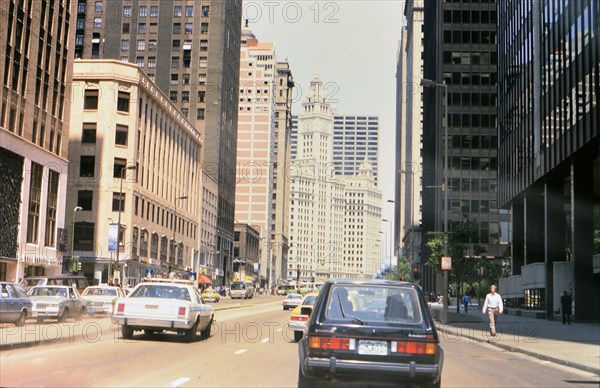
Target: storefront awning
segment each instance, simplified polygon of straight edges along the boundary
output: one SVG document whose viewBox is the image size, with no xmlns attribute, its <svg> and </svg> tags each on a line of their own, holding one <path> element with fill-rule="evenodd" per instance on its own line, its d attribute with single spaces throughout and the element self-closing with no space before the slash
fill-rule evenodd
<svg viewBox="0 0 600 388">
<path fill-rule="evenodd" d="M 205 284 L 212 285 L 212 281 L 207 276 L 203 275 L 198 275 L 198 284 Z"/>
</svg>

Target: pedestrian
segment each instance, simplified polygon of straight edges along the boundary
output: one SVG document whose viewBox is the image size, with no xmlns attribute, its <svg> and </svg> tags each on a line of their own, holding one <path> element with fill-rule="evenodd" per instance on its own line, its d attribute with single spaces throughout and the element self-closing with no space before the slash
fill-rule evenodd
<svg viewBox="0 0 600 388">
<path fill-rule="evenodd" d="M 571 324 L 572 304 L 572 298 L 567 291 L 564 291 L 564 293 L 560 300 L 561 302 L 562 317 L 563 325 L 566 324 Z"/>
<path fill-rule="evenodd" d="M 503 311 L 503 303 L 502 298 L 500 294 L 496 293 L 496 287 L 493 283 L 490 288 L 490 293 L 487 294 L 485 300 L 484 305 L 482 310 L 482 314 L 488 313 L 489 323 L 490 332 L 491 336 L 496 336 L 496 321 L 498 317 Z"/>
<path fill-rule="evenodd" d="M 470 298 L 468 294 L 465 293 L 463 297 L 462 298 L 462 302 L 464 306 L 465 313 L 468 313 L 468 306 L 470 302 Z"/>
</svg>

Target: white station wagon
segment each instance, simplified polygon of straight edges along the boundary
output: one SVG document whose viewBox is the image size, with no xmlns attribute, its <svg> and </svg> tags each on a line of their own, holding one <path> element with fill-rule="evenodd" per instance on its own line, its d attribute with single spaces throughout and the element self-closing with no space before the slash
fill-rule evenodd
<svg viewBox="0 0 600 388">
<path fill-rule="evenodd" d="M 127 297 L 121 298 L 116 301 L 112 317 L 113 322 L 121 325 L 122 338 L 127 339 L 131 338 L 135 330 L 142 330 L 147 334 L 154 334 L 155 332 L 170 331 L 185 335 L 186 339 L 191 342 L 197 338 L 197 332 L 200 331 L 200 339 L 209 339 L 214 316 L 214 308 L 205 304 L 198 289 L 194 287 L 193 281 L 169 279 L 149 279 L 135 287 Z"/>
</svg>

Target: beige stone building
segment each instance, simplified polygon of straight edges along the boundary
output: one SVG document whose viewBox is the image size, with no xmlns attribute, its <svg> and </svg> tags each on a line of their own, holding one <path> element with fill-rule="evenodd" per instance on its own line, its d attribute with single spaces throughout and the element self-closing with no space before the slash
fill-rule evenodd
<svg viewBox="0 0 600 388">
<path fill-rule="evenodd" d="M 119 266 L 128 283 L 135 283 L 151 268 L 156 275 L 171 270 L 184 274 L 193 267 L 192 259 L 199 247 L 202 176 L 200 155 L 202 146 L 202 136 L 161 90 L 134 64 L 111 60 L 76 60 L 74 66 L 71 129 L 69 140 L 69 156 L 71 164 L 71 178 L 67 193 L 67 209 L 79 207 L 80 211 L 68 213 L 66 219 L 67 226 L 74 222 L 74 254 L 80 257 L 86 276 L 106 282 L 111 273 L 118 277 L 115 266 Z M 117 230 L 115 224 L 120 224 L 118 264 L 115 239 L 109 242 L 109 230 Z"/>
<path fill-rule="evenodd" d="M 201 229 L 199 253 L 199 262 L 195 268 L 199 274 L 206 276 L 215 284 L 219 267 L 217 258 L 218 252 L 215 242 L 216 234 L 218 198 L 218 185 L 211 177 L 202 171 L 202 204 Z"/>
</svg>

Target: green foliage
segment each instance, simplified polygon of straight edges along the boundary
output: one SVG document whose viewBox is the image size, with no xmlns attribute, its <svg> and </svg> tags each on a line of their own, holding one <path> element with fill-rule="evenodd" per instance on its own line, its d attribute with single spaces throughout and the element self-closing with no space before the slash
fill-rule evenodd
<svg viewBox="0 0 600 388">
<path fill-rule="evenodd" d="M 401 279 L 406 280 L 410 280 L 412 277 L 412 267 L 410 263 L 406 258 L 403 257 L 398 259 L 398 265 L 393 267 L 389 272 L 384 275 L 384 279 L 389 280 L 399 280 Z"/>
</svg>

